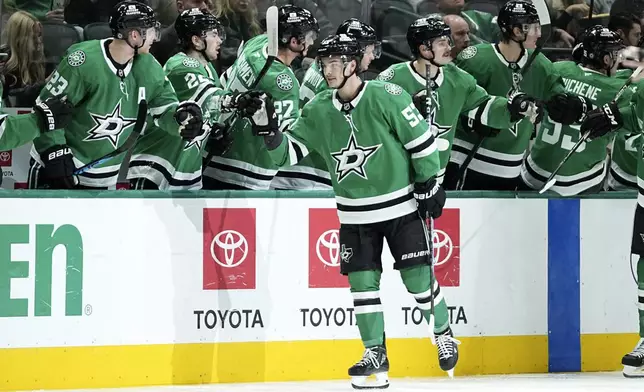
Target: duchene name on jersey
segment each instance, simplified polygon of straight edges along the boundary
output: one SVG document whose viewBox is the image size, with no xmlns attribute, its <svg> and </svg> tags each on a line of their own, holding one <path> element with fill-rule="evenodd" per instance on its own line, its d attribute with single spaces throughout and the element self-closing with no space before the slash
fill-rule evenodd
<svg viewBox="0 0 644 392">
<path fill-rule="evenodd" d="M 601 89 L 597 87 L 591 85 L 574 79 L 562 78 L 563 79 L 566 91 L 574 94 L 583 96 L 592 100 L 596 101 L 598 96 L 601 92 Z"/>
</svg>

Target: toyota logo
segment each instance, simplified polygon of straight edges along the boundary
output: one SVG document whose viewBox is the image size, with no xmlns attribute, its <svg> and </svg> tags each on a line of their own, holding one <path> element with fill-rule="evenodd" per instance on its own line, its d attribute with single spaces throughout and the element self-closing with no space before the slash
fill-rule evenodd
<svg viewBox="0 0 644 392">
<path fill-rule="evenodd" d="M 434 229 L 432 236 L 433 251 L 433 255 L 435 262 L 435 266 L 439 266 L 445 264 L 451 257 L 453 250 L 453 242 L 448 234 L 441 230 Z"/>
<path fill-rule="evenodd" d="M 210 245 L 210 252 L 214 261 L 222 267 L 231 268 L 238 266 L 245 260 L 248 254 L 248 243 L 245 237 L 239 232 L 232 230 L 224 230 L 215 236 Z M 216 251 L 217 247 L 224 252 L 219 252 L 219 256 L 223 255 L 224 260 L 220 260 Z"/>
<path fill-rule="evenodd" d="M 320 261 L 326 265 L 332 267 L 336 267 L 340 265 L 339 234 L 339 230 L 335 229 L 324 231 L 324 233 L 318 238 L 316 245 L 316 252 Z"/>
<path fill-rule="evenodd" d="M 5 151 L 6 152 L 0 152 L 0 162 L 7 162 L 9 161 L 11 157 L 10 153 Z"/>
</svg>

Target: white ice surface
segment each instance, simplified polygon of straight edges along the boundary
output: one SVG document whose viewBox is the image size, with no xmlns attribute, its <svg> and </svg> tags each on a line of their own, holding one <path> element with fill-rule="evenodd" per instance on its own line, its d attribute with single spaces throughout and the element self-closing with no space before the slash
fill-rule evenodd
<svg viewBox="0 0 644 392">
<path fill-rule="evenodd" d="M 511 391 L 515 392 L 538 391 L 644 391 L 644 379 L 625 379 L 620 372 L 608 373 L 543 374 L 525 375 L 458 377 L 453 379 L 443 378 L 395 378 L 390 380 L 390 387 L 385 391 L 408 392 L 415 392 L 419 391 L 434 392 L 475 391 L 479 392 L 500 391 Z M 314 392 L 325 391 L 336 392 L 353 390 L 348 381 L 341 381 L 262 383 L 236 384 L 201 385 L 189 386 L 165 386 L 138 388 L 106 389 L 95 390 L 91 389 L 60 391 L 55 392 L 219 392 L 251 391 L 256 392 Z"/>
</svg>

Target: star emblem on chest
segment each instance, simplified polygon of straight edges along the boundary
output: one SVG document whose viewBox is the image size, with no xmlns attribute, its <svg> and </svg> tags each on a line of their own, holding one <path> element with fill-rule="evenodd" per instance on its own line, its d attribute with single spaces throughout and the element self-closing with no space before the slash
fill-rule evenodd
<svg viewBox="0 0 644 392">
<path fill-rule="evenodd" d="M 210 134 L 210 127 L 209 127 L 203 131 L 205 132 L 191 140 L 185 145 L 184 150 L 188 150 L 192 147 L 196 147 L 197 151 L 201 151 L 203 145 L 207 140 Z M 206 125 L 204 125 L 205 129 Z"/>
<path fill-rule="evenodd" d="M 430 123 L 429 123 L 431 131 L 436 139 L 438 151 L 446 151 L 449 149 L 450 143 L 444 136 L 451 131 L 451 126 L 443 126 L 437 123 L 435 119 L 437 110 L 433 108 L 430 113 L 429 117 Z"/>
<path fill-rule="evenodd" d="M 381 144 L 365 147 L 358 145 L 355 134 L 352 130 L 348 143 L 346 147 L 337 152 L 332 152 L 331 155 L 336 162 L 336 168 L 335 170 L 338 184 L 339 183 L 348 176 L 353 173 L 366 180 L 368 179 L 365 167 L 368 161 L 377 151 L 383 145 Z"/>
<path fill-rule="evenodd" d="M 121 101 L 119 101 L 113 110 L 111 114 L 104 115 L 89 113 L 96 125 L 88 131 L 88 136 L 83 140 L 88 141 L 108 140 L 116 150 L 119 144 L 119 139 L 126 128 L 133 126 L 136 121 L 136 118 L 126 118 L 121 115 Z"/>
</svg>

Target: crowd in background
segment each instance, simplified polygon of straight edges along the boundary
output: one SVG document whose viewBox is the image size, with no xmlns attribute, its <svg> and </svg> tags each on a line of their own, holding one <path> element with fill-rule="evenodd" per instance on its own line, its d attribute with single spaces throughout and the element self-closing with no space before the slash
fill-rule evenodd
<svg viewBox="0 0 644 392">
<path fill-rule="evenodd" d="M 3 0 L 1 9 L 2 37 L 0 52 L 3 107 L 32 107 L 42 88 L 70 45 L 85 40 L 108 38 L 112 34 L 107 24 L 110 12 L 118 0 Z M 177 37 L 173 23 L 182 10 L 196 7 L 210 10 L 224 25 L 226 34 L 215 67 L 220 76 L 235 60 L 241 43 L 264 32 L 266 9 L 272 5 L 294 4 L 311 11 L 319 23 L 319 37 L 330 36 L 345 19 L 352 17 L 364 20 L 366 11 L 359 0 L 243 0 L 141 0 L 153 8 L 162 27 L 161 39 L 152 46 L 151 52 L 162 66 L 177 50 Z M 373 62 L 363 77 L 371 80 L 392 64 L 412 59 L 405 37 L 407 26 L 417 18 L 431 14 L 441 14 L 451 29 L 454 57 L 465 48 L 478 43 L 496 42 L 501 38 L 495 15 L 506 1 L 499 0 L 372 0 L 367 16 L 382 43 L 383 55 Z M 579 33 L 589 26 L 603 24 L 620 35 L 626 46 L 640 47 L 642 43 L 642 31 L 641 24 L 644 19 L 644 0 L 547 0 L 550 7 L 553 32 L 545 46 L 544 54 L 553 61 L 571 59 L 571 54 Z M 303 58 L 291 65 L 300 82 L 315 57 L 315 47 Z M 628 60 L 639 61 L 639 51 L 631 51 L 627 56 Z"/>
</svg>

